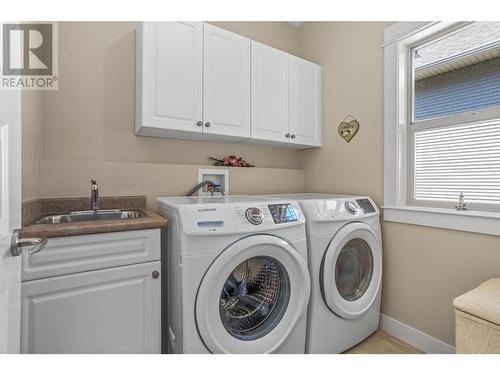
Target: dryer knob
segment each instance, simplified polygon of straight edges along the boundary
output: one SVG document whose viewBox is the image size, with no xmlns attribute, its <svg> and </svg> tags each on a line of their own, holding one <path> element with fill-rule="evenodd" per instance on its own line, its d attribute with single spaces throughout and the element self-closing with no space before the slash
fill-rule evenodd
<svg viewBox="0 0 500 375">
<path fill-rule="evenodd" d="M 264 218 L 263 215 L 262 211 L 258 208 L 254 207 L 252 207 L 247 209 L 245 214 L 247 219 L 251 224 L 258 225 L 262 223 Z"/>
<path fill-rule="evenodd" d="M 357 211 L 357 208 L 355 204 L 351 201 L 347 201 L 346 203 L 345 201 L 345 206 L 348 212 L 349 212 L 354 215 Z"/>
</svg>

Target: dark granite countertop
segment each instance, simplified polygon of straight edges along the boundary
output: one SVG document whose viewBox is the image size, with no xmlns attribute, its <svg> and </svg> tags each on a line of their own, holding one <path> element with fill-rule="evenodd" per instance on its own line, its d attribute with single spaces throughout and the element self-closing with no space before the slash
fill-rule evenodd
<svg viewBox="0 0 500 375">
<path fill-rule="evenodd" d="M 140 218 L 74 222 L 70 223 L 50 224 L 35 224 L 42 216 L 62 214 L 74 211 L 87 210 L 90 206 L 90 199 L 87 197 L 71 198 L 44 198 L 23 202 L 22 209 L 22 215 L 23 227 L 20 234 L 21 238 L 36 237 L 43 237 L 47 238 L 115 232 L 148 229 L 156 229 L 166 226 L 167 220 L 154 212 L 146 208 L 146 198 L 143 196 L 128 196 L 124 197 L 102 197 L 100 201 L 100 209 L 133 209 L 143 211 L 144 217 Z"/>
</svg>

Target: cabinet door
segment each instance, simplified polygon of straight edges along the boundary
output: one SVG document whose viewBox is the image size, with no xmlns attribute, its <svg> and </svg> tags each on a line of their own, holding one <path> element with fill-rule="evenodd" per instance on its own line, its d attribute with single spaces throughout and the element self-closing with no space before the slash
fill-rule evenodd
<svg viewBox="0 0 500 375">
<path fill-rule="evenodd" d="M 21 353 L 161 353 L 161 277 L 153 278 L 152 273 L 156 271 L 160 272 L 160 261 L 120 267 L 24 282 L 22 284 L 22 302 Z"/>
<path fill-rule="evenodd" d="M 196 23 L 184 22 L 145 22 L 137 30 L 137 44 L 136 117 L 136 131 L 140 132 L 143 127 L 161 129 L 201 132 L 202 127 L 196 124 L 202 121 L 203 25 L 201 22 Z"/>
<path fill-rule="evenodd" d="M 225 135 L 240 137 L 250 137 L 250 40 L 236 34 L 205 24 L 204 29 L 204 76 L 203 117 L 205 124 L 203 132 L 210 134 Z"/>
<path fill-rule="evenodd" d="M 290 128 L 291 134 L 291 142 L 298 144 L 312 146 L 321 146 L 322 138 L 321 109 L 321 70 L 320 66 L 305 60 L 292 56 L 290 67 L 290 86 L 291 93 L 290 97 L 291 107 L 291 124 Z"/>
<path fill-rule="evenodd" d="M 251 135 L 253 139 L 258 139 L 282 142 L 288 142 L 290 120 L 289 111 L 289 98 L 290 94 L 289 85 L 289 54 L 259 43 L 252 41 L 252 76 L 251 80 L 252 84 L 251 91 Z"/>
</svg>

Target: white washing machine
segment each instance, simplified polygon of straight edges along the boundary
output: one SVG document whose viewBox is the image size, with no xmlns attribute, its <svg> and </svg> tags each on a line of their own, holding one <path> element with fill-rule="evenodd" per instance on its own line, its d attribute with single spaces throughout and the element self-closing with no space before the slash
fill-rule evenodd
<svg viewBox="0 0 500 375">
<path fill-rule="evenodd" d="M 168 253 L 166 270 L 168 279 L 168 310 L 164 334 L 168 339 L 168 353 L 305 353 L 307 307 L 310 295 L 310 278 L 307 266 L 307 247 L 303 214 L 298 203 L 288 199 L 275 198 L 271 200 L 244 196 L 227 196 L 218 198 L 202 197 L 159 198 L 160 212 L 168 221 L 163 242 Z"/>
<path fill-rule="evenodd" d="M 379 210 L 370 197 L 347 196 L 326 194 L 293 194 L 279 196 L 284 198 L 298 201 L 306 218 L 306 230 L 308 238 L 309 269 L 311 276 L 311 296 L 308 313 L 308 328 L 306 346 L 306 353 L 340 353 L 361 342 L 378 328 L 380 311 L 382 268 L 382 251 Z"/>
</svg>

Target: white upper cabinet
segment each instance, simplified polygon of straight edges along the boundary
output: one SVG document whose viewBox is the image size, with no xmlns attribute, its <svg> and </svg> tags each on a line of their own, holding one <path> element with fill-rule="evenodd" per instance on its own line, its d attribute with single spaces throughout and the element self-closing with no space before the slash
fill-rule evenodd
<svg viewBox="0 0 500 375">
<path fill-rule="evenodd" d="M 204 73 L 203 106 L 204 132 L 211 134 L 225 135 L 249 138 L 250 136 L 250 40 L 241 36 L 210 25 L 205 23 L 204 28 Z"/>
<path fill-rule="evenodd" d="M 290 138 L 290 132 L 289 128 L 290 118 L 290 113 L 289 98 L 290 94 L 289 59 L 289 54 L 262 44 L 257 42 L 252 42 L 252 98 L 251 102 L 252 116 L 252 121 L 251 134 L 253 139 L 283 142 L 288 142 Z"/>
<path fill-rule="evenodd" d="M 145 22 L 137 29 L 137 57 L 136 102 L 136 133 L 148 135 L 156 135 L 155 130 L 159 132 L 163 129 L 192 132 L 201 132 L 202 111 L 203 37 L 203 23 L 173 22 Z"/>
<path fill-rule="evenodd" d="M 321 101 L 321 67 L 318 65 L 291 55 L 290 66 L 290 112 L 291 120 L 290 124 L 291 142 L 308 146 L 321 146 L 322 142 Z"/>
<path fill-rule="evenodd" d="M 136 134 L 172 138 L 228 142 L 246 141 L 256 143 L 265 143 L 300 149 L 321 146 L 321 97 L 320 66 L 230 32 L 205 23 L 177 22 L 145 22 L 137 29 L 136 106 Z"/>
<path fill-rule="evenodd" d="M 252 139 L 266 141 L 288 143 L 290 147 L 301 148 L 321 146 L 322 139 L 321 110 L 321 69 L 318 65 L 256 42 L 252 42 Z"/>
</svg>

